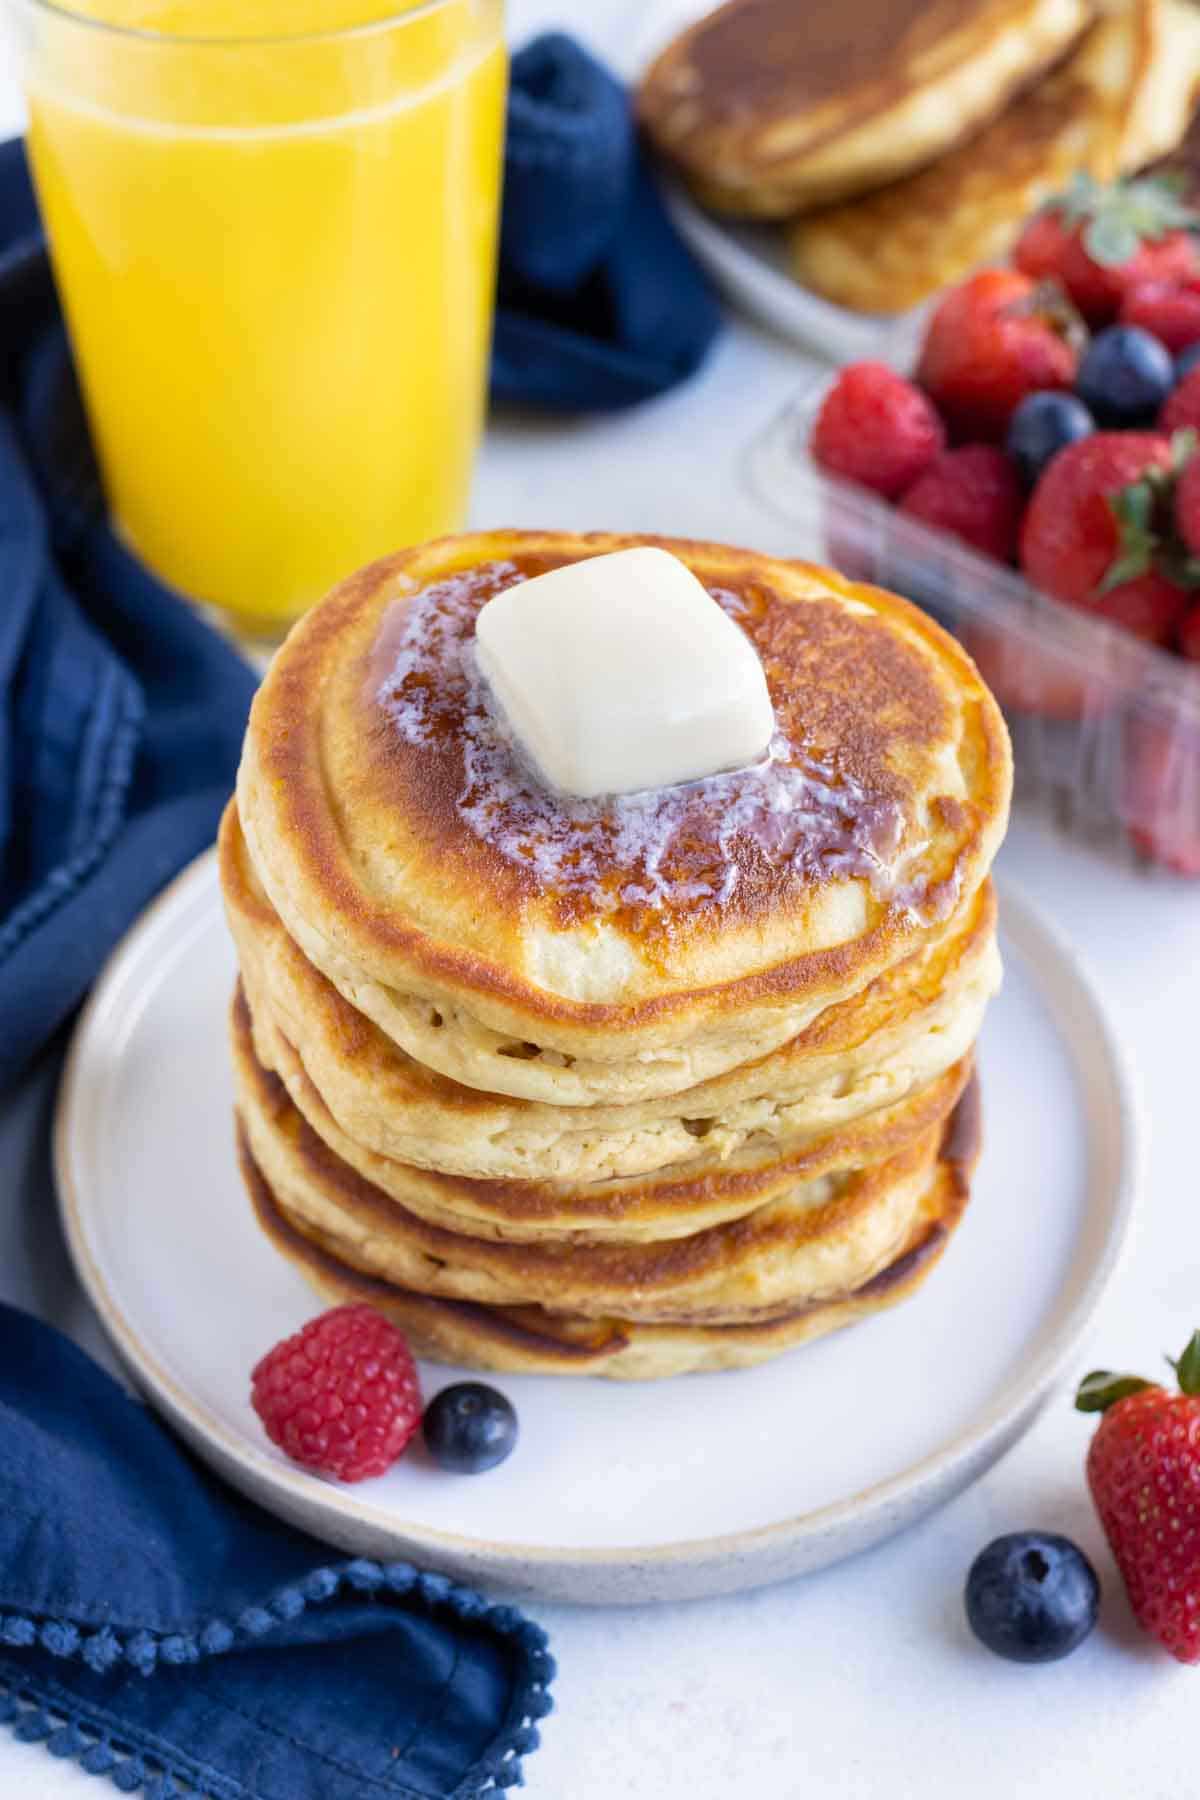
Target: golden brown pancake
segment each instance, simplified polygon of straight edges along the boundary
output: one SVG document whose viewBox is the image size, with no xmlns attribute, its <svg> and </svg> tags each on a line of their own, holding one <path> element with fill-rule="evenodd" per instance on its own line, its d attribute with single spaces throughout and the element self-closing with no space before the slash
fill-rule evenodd
<svg viewBox="0 0 1200 1800">
<path fill-rule="evenodd" d="M 1154 0 L 1144 28 L 1148 46 L 1144 77 L 1135 87 L 1128 123 L 1122 140 L 1121 171 L 1128 174 L 1170 153 L 1182 140 L 1200 102 L 1200 12 L 1190 0 Z"/>
<path fill-rule="evenodd" d="M 1094 25 L 1064 64 L 1007 108 L 983 132 L 915 174 L 860 198 L 801 216 L 788 231 L 792 267 L 799 281 L 823 297 L 862 313 L 898 314 L 989 261 L 1000 259 L 1011 246 L 1025 218 L 1081 169 L 1104 181 L 1119 173 L 1122 136 L 1130 113 L 1142 44 L 1138 26 L 1153 0 L 1140 0 Z"/>
<path fill-rule="evenodd" d="M 369 1182 L 429 1223 L 477 1236 L 517 1242 L 654 1242 L 686 1235 L 740 1217 L 822 1176 L 887 1160 L 942 1123 L 954 1109 L 971 1073 L 967 1057 L 918 1094 L 786 1151 L 764 1138 L 720 1163 L 699 1159 L 640 1178 L 587 1182 L 474 1179 L 396 1161 L 362 1147 L 342 1130 L 308 1077 L 298 1053 L 275 1031 L 270 1036 L 270 1079 L 280 1081 L 290 1102 L 327 1147 Z M 247 1053 L 259 1067 L 249 1009 L 240 986 L 232 1010 L 236 1067 Z"/>
<path fill-rule="evenodd" d="M 1004 830 L 1012 775 L 1008 740 L 997 706 L 961 648 L 908 602 L 821 570 L 711 545 L 659 540 L 684 558 L 746 632 L 765 663 L 778 733 L 766 764 L 633 801 L 562 803 L 524 774 L 491 717 L 472 665 L 473 618 L 492 593 L 547 568 L 644 540 L 500 531 L 408 550 L 353 577 L 290 635 L 254 701 L 239 780 L 238 811 L 256 874 L 291 938 L 358 1010 L 376 1016 L 396 995 L 458 1025 L 464 1018 L 507 1036 L 515 1055 L 622 1066 L 621 1096 L 636 1065 L 702 1045 L 733 1067 L 792 1037 L 822 1011 L 906 957 L 972 903 Z"/>
<path fill-rule="evenodd" d="M 646 72 L 638 93 L 638 115 L 657 147 L 677 165 L 703 201 L 722 211 L 749 217 L 777 218 L 867 191 L 920 168 L 968 137 L 1066 51 L 1093 15 L 1087 0 L 824 0 L 798 6 L 795 0 L 730 0 L 674 39 Z"/>
<path fill-rule="evenodd" d="M 798 280 L 824 298 L 858 312 L 898 314 L 1010 250 L 1026 218 L 1081 171 L 1105 182 L 1140 167 L 1151 153 L 1148 143 L 1168 145 L 1179 138 L 1193 109 L 1200 72 L 1200 14 L 1181 0 L 1132 0 L 1096 23 L 1062 64 L 1013 103 L 982 132 L 910 177 L 848 202 L 806 213 L 788 229 L 791 263 Z"/>
<path fill-rule="evenodd" d="M 340 1131 L 303 1076 L 304 1108 L 294 1103 L 292 1087 L 260 1063 L 255 1053 L 249 1011 L 239 990 L 232 1014 L 232 1044 L 238 1108 L 255 1155 L 278 1193 L 299 1196 L 292 1205 L 329 1233 L 331 1212 L 358 1223 L 357 1236 L 387 1241 L 389 1223 L 412 1221 L 399 1253 L 436 1257 L 440 1265 L 456 1260 L 437 1251 L 442 1236 L 477 1241 L 486 1272 L 494 1248 L 501 1281 L 508 1265 L 520 1270 L 522 1250 L 532 1246 L 532 1268 L 555 1272 L 565 1255 L 579 1271 L 595 1266 L 632 1269 L 645 1287 L 658 1258 L 668 1278 L 697 1268 L 700 1245 L 737 1244 L 740 1256 L 752 1239 L 740 1240 L 727 1229 L 753 1214 L 763 1222 L 784 1208 L 805 1223 L 801 1240 L 811 1249 L 835 1225 L 839 1232 L 867 1216 L 876 1246 L 888 1207 L 896 1214 L 900 1176 L 940 1137 L 971 1076 L 966 1060 L 914 1101 L 887 1111 L 880 1132 L 834 1135 L 821 1153 L 792 1156 L 635 1182 L 594 1184 L 573 1191 L 566 1184 L 473 1182 L 392 1162 L 364 1151 Z M 343 1259 L 421 1290 L 447 1292 L 440 1270 L 431 1283 L 346 1255 Z M 594 1230 L 594 1217 L 603 1216 L 605 1230 Z M 465 1291 L 460 1297 L 497 1298 Z"/>
<path fill-rule="evenodd" d="M 301 1232 L 349 1266 L 411 1290 L 490 1304 L 541 1304 L 595 1317 L 613 1313 L 646 1320 L 721 1323 L 778 1316 L 805 1302 L 856 1288 L 893 1256 L 909 1229 L 937 1158 L 943 1128 L 935 1126 L 885 1162 L 803 1182 L 738 1219 L 678 1238 L 646 1243 L 515 1242 L 473 1237 L 464 1226 L 437 1226 L 410 1211 L 339 1158 L 294 1108 L 282 1083 L 248 1055 L 248 1037 L 236 1065 L 239 1118 L 251 1153 L 283 1212 Z"/>
<path fill-rule="evenodd" d="M 242 852 L 235 811 L 229 811 L 221 830 L 221 866 L 226 908 L 238 949 L 259 1059 L 286 1079 L 303 1111 L 306 1088 L 314 1089 L 342 1132 L 359 1146 L 395 1161 L 478 1178 L 522 1178 L 576 1186 L 696 1163 L 709 1167 L 740 1154 L 817 1153 L 828 1136 L 854 1129 L 866 1116 L 913 1099 L 963 1059 L 974 1041 L 986 1003 L 999 982 L 994 895 L 986 882 L 951 932 L 924 946 L 768 1056 L 681 1094 L 634 1105 L 572 1108 L 513 1099 L 454 1084 L 409 1057 L 360 1013 L 303 956 L 254 882 Z"/>
<path fill-rule="evenodd" d="M 243 1171 L 259 1223 L 278 1250 L 296 1266 L 326 1303 L 367 1302 L 395 1320 L 419 1354 L 432 1360 L 509 1372 L 540 1374 L 590 1374 L 629 1379 L 659 1378 L 688 1372 L 746 1367 L 871 1315 L 912 1295 L 932 1270 L 962 1215 L 979 1146 L 977 1089 L 972 1086 L 948 1129 L 939 1161 L 904 1242 L 889 1263 L 851 1294 L 810 1303 L 781 1318 L 729 1325 L 631 1322 L 616 1318 L 594 1319 L 539 1307 L 490 1306 L 415 1293 L 349 1268 L 301 1233 L 285 1217 L 242 1137 L 239 1147 Z"/>
</svg>

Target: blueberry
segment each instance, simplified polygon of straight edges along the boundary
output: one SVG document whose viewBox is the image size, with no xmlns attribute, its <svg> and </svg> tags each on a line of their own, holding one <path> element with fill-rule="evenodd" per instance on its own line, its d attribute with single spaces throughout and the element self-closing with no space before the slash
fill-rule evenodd
<svg viewBox="0 0 1200 1800">
<path fill-rule="evenodd" d="M 1111 427 L 1135 427 L 1151 423 L 1176 380 L 1173 359 L 1163 345 L 1147 332 L 1136 326 L 1117 325 L 1100 332 L 1090 343 L 1080 363 L 1075 389 L 1100 424 Z"/>
<path fill-rule="evenodd" d="M 517 1414 L 509 1400 L 495 1389 L 479 1382 L 453 1384 L 439 1392 L 424 1410 L 423 1437 L 429 1452 L 443 1468 L 460 1473 L 478 1473 L 494 1467 L 506 1459 L 516 1444 L 518 1432 Z"/>
<path fill-rule="evenodd" d="M 1082 401 L 1071 395 L 1053 391 L 1042 391 L 1029 394 L 1017 407 L 1010 421 L 1006 447 L 1027 487 L 1032 488 L 1053 456 L 1067 445 L 1092 433 L 1095 428 L 1093 418 Z"/>
<path fill-rule="evenodd" d="M 1185 348 L 1176 356 L 1174 366 L 1175 380 L 1178 385 L 1192 370 L 1200 364 L 1200 342 Z"/>
<path fill-rule="evenodd" d="M 1010 1660 L 1029 1663 L 1055 1661 L 1069 1654 L 1089 1635 L 1097 1620 L 1100 1590 L 1094 1568 L 1077 1546 L 1063 1536 L 1023 1531 L 994 1539 L 977 1557 L 967 1576 L 965 1599 L 968 1620 L 976 1636 L 987 1648 Z"/>
</svg>

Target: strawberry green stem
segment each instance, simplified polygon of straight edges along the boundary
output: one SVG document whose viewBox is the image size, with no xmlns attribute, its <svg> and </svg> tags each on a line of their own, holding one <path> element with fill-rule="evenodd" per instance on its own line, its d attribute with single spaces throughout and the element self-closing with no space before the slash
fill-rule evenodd
<svg viewBox="0 0 1200 1800">
<path fill-rule="evenodd" d="M 1159 1385 L 1136 1376 L 1096 1369 L 1084 1377 L 1078 1389 L 1075 1401 L 1076 1410 L 1086 1413 L 1102 1412 L 1131 1395 Z M 1200 1396 L 1200 1330 L 1196 1330 L 1178 1359 L 1167 1359 L 1176 1375 L 1180 1390 L 1190 1396 Z"/>
<path fill-rule="evenodd" d="M 1157 1385 L 1139 1377 L 1098 1370 L 1088 1374 L 1080 1384 L 1075 1401 L 1076 1410 L 1087 1413 L 1103 1411 L 1131 1395 Z"/>
<path fill-rule="evenodd" d="M 1200 1331 L 1195 1331 L 1184 1351 L 1177 1361 L 1171 1361 L 1171 1365 L 1174 1369 L 1182 1392 L 1189 1395 L 1200 1395 Z"/>
</svg>

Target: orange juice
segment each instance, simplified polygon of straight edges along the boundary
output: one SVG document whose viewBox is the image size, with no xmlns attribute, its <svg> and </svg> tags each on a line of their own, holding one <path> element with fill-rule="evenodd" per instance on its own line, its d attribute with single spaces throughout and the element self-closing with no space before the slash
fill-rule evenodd
<svg viewBox="0 0 1200 1800">
<path fill-rule="evenodd" d="M 113 513 L 119 527 L 156 573 L 253 631 L 278 631 L 348 571 L 390 549 L 461 526 L 481 419 L 492 300 L 505 81 L 500 0 L 437 0 L 422 6 L 324 0 L 79 0 L 91 23 L 26 2 L 30 152 L 59 285 Z"/>
</svg>

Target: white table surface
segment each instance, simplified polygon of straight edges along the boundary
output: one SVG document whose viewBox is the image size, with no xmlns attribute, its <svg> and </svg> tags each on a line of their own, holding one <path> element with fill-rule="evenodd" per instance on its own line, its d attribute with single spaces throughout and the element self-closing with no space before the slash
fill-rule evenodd
<svg viewBox="0 0 1200 1800">
<path fill-rule="evenodd" d="M 1189 1800 L 1200 1791 L 1196 1752 L 1200 1673 L 1180 1668 L 1144 1641 L 1133 1624 L 1085 1494 L 1081 1465 L 1089 1429 L 1063 1392 L 1033 1432 L 970 1492 L 903 1538 L 817 1577 L 749 1596 L 642 1612 L 530 1608 L 549 1626 L 561 1671 L 543 1748 L 528 1764 L 528 1792 L 538 1800 L 950 1800 L 1074 1800 Z M 1196 1035 L 1200 1019 L 1200 885 L 1136 876 L 1019 818 L 1002 855 L 1005 869 L 1067 933 L 1095 974 L 1142 1088 L 1147 1128 L 1144 1207 L 1138 1241 L 1073 1374 L 1098 1364 L 1154 1370 L 1200 1323 Z M 479 471 L 474 512 L 478 523 L 671 530 L 793 549 L 737 486 L 738 450 L 781 403 L 803 368 L 795 351 L 736 321 L 699 378 L 666 399 L 618 418 L 553 423 L 507 418 L 492 424 Z M 963 1624 L 960 1586 L 971 1557 L 993 1534 L 1029 1526 L 1067 1531 L 1094 1556 L 1106 1589 L 1101 1627 L 1066 1663 L 1038 1670 L 1001 1663 L 975 1646 Z M 68 1800 L 99 1792 L 95 1781 L 0 1733 L 0 1800 Z M 602 50 L 629 0 L 591 0 L 587 32 Z M 564 14 L 542 0 L 513 0 L 514 37 Z M 0 129 L 19 127 L 21 108 L 0 52 Z M 1029 1256 L 1038 1255 L 1037 1192 L 1010 1197 L 1029 1214 Z M 946 1354 L 970 1354 L 970 1321 L 961 1341 Z"/>
</svg>

